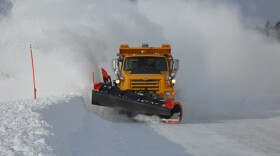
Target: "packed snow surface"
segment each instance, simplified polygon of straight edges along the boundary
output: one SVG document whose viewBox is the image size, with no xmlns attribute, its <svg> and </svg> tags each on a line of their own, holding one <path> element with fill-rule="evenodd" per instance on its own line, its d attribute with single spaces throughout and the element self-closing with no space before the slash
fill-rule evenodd
<svg viewBox="0 0 280 156">
<path fill-rule="evenodd" d="M 37 101 L 28 100 L 24 101 L 16 101 L 4 103 L 0 103 L 0 124 L 1 122 L 0 129 L 0 155 L 39 155 L 44 154 L 51 155 L 52 149 L 46 142 L 46 137 L 52 134 L 48 131 L 49 125 L 46 121 L 42 119 L 42 115 L 40 113 L 36 113 L 37 110 L 41 110 L 47 107 L 51 104 L 49 100 L 47 101 L 41 100 L 43 101 Z"/>
<path fill-rule="evenodd" d="M 88 110 L 86 104 L 81 96 L 73 95 L 63 95 L 61 96 L 54 96 L 36 100 L 24 100 L 1 103 L 0 108 L 0 137 L 1 141 L 0 146 L 0 155 L 116 155 L 118 156 L 127 155 L 197 155 L 223 156 L 224 155 L 240 156 L 244 155 L 253 156 L 277 156 L 280 151 L 280 120 L 279 109 L 273 112 L 269 115 L 259 113 L 251 119 L 245 118 L 237 120 L 211 121 L 189 123 L 187 124 L 171 125 L 160 123 L 156 118 L 152 118 L 142 116 L 138 117 L 138 121 L 119 117 L 119 118 L 112 116 L 105 119 Z"/>
</svg>

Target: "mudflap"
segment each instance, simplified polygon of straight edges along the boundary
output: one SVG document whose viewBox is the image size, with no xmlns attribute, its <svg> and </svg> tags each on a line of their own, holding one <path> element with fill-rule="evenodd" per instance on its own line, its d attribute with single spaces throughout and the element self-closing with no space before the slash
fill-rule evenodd
<svg viewBox="0 0 280 156">
<path fill-rule="evenodd" d="M 147 103 L 143 102 L 133 99 L 128 98 L 124 96 L 112 95 L 101 92 L 94 90 L 92 90 L 92 104 L 95 105 L 110 107 L 115 108 L 123 109 L 128 111 L 137 113 L 154 115 L 165 116 L 171 116 L 172 111 L 173 110 L 168 108 L 161 106 L 163 105 Z"/>
</svg>

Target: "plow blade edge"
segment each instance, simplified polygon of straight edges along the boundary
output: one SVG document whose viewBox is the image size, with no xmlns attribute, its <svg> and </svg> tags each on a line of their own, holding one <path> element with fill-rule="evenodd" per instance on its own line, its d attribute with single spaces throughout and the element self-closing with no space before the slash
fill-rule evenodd
<svg viewBox="0 0 280 156">
<path fill-rule="evenodd" d="M 147 103 L 137 101 L 117 96 L 102 93 L 93 90 L 92 93 L 92 104 L 96 105 L 109 107 L 122 109 L 137 113 L 148 114 L 164 116 L 170 116 L 171 114 L 171 109 L 159 105 L 155 105 Z"/>
</svg>

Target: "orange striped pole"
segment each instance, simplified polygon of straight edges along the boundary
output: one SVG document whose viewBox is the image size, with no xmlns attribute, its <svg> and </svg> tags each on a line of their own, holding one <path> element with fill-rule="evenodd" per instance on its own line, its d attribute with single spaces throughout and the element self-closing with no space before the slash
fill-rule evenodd
<svg viewBox="0 0 280 156">
<path fill-rule="evenodd" d="M 36 98 L 36 92 L 37 90 L 36 89 L 35 76 L 34 72 L 35 74 L 34 69 L 34 63 L 33 58 L 32 47 L 30 43 L 30 53 L 32 65 L 32 73 L 33 83 L 34 97 L 34 101 Z"/>
</svg>

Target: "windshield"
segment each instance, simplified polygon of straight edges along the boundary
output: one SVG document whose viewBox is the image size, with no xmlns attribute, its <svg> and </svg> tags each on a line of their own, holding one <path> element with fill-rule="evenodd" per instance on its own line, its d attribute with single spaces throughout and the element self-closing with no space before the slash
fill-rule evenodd
<svg viewBox="0 0 280 156">
<path fill-rule="evenodd" d="M 130 58 L 126 58 L 124 66 L 124 70 L 126 71 L 130 71 L 136 73 L 146 73 L 155 72 L 166 71 L 167 69 L 166 59 L 163 57 L 128 57 Z"/>
</svg>

